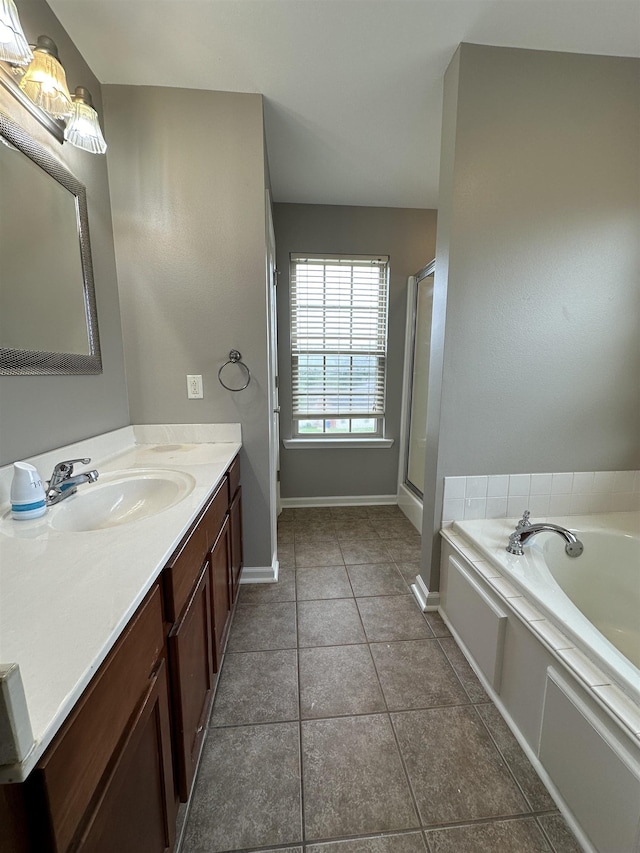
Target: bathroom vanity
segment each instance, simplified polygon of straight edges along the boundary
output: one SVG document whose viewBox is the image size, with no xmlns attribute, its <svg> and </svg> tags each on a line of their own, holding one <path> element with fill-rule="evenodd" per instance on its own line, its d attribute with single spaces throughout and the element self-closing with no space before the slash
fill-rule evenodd
<svg viewBox="0 0 640 853">
<path fill-rule="evenodd" d="M 0 848 L 8 853 L 166 851 L 174 849 L 179 802 L 189 799 L 238 592 L 242 561 L 241 497 L 238 429 L 133 427 L 110 434 L 101 446 L 98 439 L 78 445 L 105 479 L 104 490 L 120 482 L 161 476 L 168 482 L 179 480 L 183 492 L 173 505 L 129 523 L 121 521 L 95 529 L 74 510 L 71 522 L 56 515 L 10 529 L 4 513 L 0 519 L 0 564 L 4 583 L 0 630 L 0 660 L 18 663 L 24 685 L 24 700 L 33 736 L 31 745 L 16 762 L 0 765 Z M 58 459 L 76 456 L 75 447 L 55 451 Z M 72 499 L 78 506 L 94 486 L 88 485 Z M 31 595 L 39 578 L 46 591 Z M 101 506 L 97 481 L 93 502 Z M 24 608 L 20 614 L 9 609 L 10 604 Z"/>
</svg>

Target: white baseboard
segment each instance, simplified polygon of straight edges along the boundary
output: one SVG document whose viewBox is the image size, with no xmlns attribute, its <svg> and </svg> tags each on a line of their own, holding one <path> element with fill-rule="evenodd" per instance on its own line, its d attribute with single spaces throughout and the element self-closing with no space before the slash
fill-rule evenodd
<svg viewBox="0 0 640 853">
<path fill-rule="evenodd" d="M 272 564 L 273 565 L 265 567 L 243 567 L 239 583 L 242 584 L 268 583 L 274 583 L 278 581 L 279 569 L 279 562 L 275 557 Z"/>
<path fill-rule="evenodd" d="M 427 587 L 421 575 L 417 575 L 415 582 L 410 588 L 422 611 L 434 611 L 438 609 L 440 602 L 440 592 L 430 592 Z"/>
<path fill-rule="evenodd" d="M 400 509 L 416 529 L 418 533 L 422 534 L 423 510 L 423 505 L 419 498 L 403 484 L 398 489 L 397 503 Z"/>
<path fill-rule="evenodd" d="M 307 497 L 282 498 L 281 501 L 282 508 L 338 506 L 365 506 L 388 505 L 397 505 L 398 501 L 397 495 L 367 495 L 363 496 L 329 496 Z"/>
</svg>

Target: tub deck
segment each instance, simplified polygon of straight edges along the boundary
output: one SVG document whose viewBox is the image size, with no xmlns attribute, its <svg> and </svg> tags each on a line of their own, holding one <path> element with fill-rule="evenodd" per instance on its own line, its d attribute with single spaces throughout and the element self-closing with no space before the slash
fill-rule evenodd
<svg viewBox="0 0 640 853">
<path fill-rule="evenodd" d="M 470 521 L 458 521 L 442 531 L 442 535 L 463 551 L 467 550 L 472 562 L 481 564 L 480 569 L 483 574 L 493 575 L 498 587 L 505 580 L 516 589 L 515 595 L 523 597 L 539 611 L 538 619 L 545 619 L 571 641 L 571 645 L 580 651 L 602 671 L 602 684 L 616 684 L 635 704 L 640 719 L 640 669 L 596 627 L 559 586 L 543 559 L 544 543 L 551 537 L 562 544 L 560 538 L 553 534 L 539 534 L 521 557 L 506 552 L 506 543 L 518 519 L 488 519 Z M 572 529 L 579 537 L 581 532 L 600 532 L 640 538 L 640 511 L 597 515 L 541 519 Z M 638 589 L 640 595 L 640 567 L 626 567 L 638 571 Z M 603 571 L 611 570 L 605 565 Z"/>
</svg>

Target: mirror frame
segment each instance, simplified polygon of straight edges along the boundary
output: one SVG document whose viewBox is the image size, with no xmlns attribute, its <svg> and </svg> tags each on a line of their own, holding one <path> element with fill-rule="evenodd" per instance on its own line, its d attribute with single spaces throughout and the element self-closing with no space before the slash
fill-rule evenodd
<svg viewBox="0 0 640 853">
<path fill-rule="evenodd" d="M 18 125 L 0 111 L 0 135 L 34 162 L 75 197 L 80 258 L 82 270 L 85 310 L 89 348 L 89 354 L 25 350 L 0 347 L 0 375 L 43 375 L 94 374 L 102 373 L 102 365 L 89 230 L 86 189 L 69 170 L 33 139 Z"/>
</svg>

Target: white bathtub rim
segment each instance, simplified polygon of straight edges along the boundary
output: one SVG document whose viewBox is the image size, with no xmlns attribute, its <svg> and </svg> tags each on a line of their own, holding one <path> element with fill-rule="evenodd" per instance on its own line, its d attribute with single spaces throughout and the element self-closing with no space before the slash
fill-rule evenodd
<svg viewBox="0 0 640 853">
<path fill-rule="evenodd" d="M 490 563 L 501 577 L 514 587 L 516 593 L 528 601 L 580 651 L 604 673 L 607 682 L 620 688 L 636 705 L 640 707 L 640 670 L 601 633 L 574 604 L 558 585 L 547 568 L 545 578 L 540 561 L 535 562 L 526 556 L 516 557 L 507 553 L 505 547 L 518 519 L 486 519 L 470 521 L 458 521 L 442 532 L 457 546 L 463 539 L 463 545 L 477 552 L 469 557 L 473 562 Z M 536 520 L 546 520 L 576 531 L 591 530 L 640 535 L 640 512 L 610 513 L 597 516 L 557 517 Z M 498 588 L 494 578 L 489 578 L 488 582 Z M 555 608 L 548 605 L 549 600 L 556 602 Z"/>
</svg>

